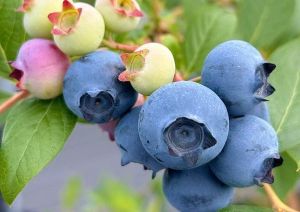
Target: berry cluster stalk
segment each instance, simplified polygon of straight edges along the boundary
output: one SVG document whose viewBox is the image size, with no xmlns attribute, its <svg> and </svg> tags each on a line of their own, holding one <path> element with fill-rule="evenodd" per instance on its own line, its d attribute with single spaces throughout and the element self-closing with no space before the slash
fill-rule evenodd
<svg viewBox="0 0 300 212">
<path fill-rule="evenodd" d="M 11 97 L 3 103 L 0 106 L 0 114 L 4 113 L 6 111 L 14 105 L 19 101 L 29 96 L 29 92 L 26 90 L 22 90 Z"/>
<path fill-rule="evenodd" d="M 102 43 L 105 46 L 112 49 L 124 51 L 129 52 L 134 52 L 138 47 L 139 46 L 131 45 L 123 44 L 115 42 L 111 40 L 112 41 L 107 40 L 103 40 Z"/>
<path fill-rule="evenodd" d="M 295 210 L 284 204 L 279 198 L 271 186 L 272 185 L 267 184 L 263 184 L 263 187 L 275 211 L 282 212 L 297 212 L 297 210 Z"/>
</svg>

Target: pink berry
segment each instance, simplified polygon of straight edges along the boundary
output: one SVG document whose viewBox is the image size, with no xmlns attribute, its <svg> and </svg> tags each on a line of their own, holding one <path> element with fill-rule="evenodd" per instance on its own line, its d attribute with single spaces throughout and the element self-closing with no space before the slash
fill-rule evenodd
<svg viewBox="0 0 300 212">
<path fill-rule="evenodd" d="M 34 96 L 41 99 L 50 99 L 58 96 L 62 93 L 62 89 L 64 76 L 67 70 L 70 63 L 69 59 L 52 41 L 44 39 L 33 39 L 24 43 L 20 49 L 16 60 L 10 64 L 14 69 L 10 76 L 18 80 L 17 87 L 21 89 L 26 89 Z"/>
</svg>

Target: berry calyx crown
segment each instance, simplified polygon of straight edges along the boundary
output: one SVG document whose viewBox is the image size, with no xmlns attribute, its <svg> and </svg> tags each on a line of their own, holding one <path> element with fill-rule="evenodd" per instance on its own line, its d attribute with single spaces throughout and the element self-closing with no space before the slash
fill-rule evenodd
<svg viewBox="0 0 300 212">
<path fill-rule="evenodd" d="M 121 15 L 127 16 L 130 17 L 142 17 L 144 16 L 143 13 L 138 7 L 137 3 L 133 0 L 111 0 L 111 2 L 117 13 L 118 13 Z"/>
<path fill-rule="evenodd" d="M 126 70 L 119 75 L 118 79 L 123 82 L 130 81 L 134 80 L 134 79 L 143 68 L 145 64 L 145 58 L 149 51 L 148 49 L 145 49 L 131 53 L 125 53 L 121 54 L 121 58 L 126 68 Z"/>
<path fill-rule="evenodd" d="M 82 8 L 75 8 L 75 6 L 67 0 L 63 0 L 63 7 L 62 12 L 54 12 L 49 14 L 48 17 L 50 21 L 54 26 L 52 30 L 52 34 L 57 35 L 67 35 L 71 33 L 75 27 L 79 20 L 82 12 Z"/>
<path fill-rule="evenodd" d="M 34 0 L 23 0 L 23 2 L 21 6 L 16 10 L 19 12 L 24 12 L 24 13 L 28 11 L 29 11 L 33 4 Z"/>
</svg>

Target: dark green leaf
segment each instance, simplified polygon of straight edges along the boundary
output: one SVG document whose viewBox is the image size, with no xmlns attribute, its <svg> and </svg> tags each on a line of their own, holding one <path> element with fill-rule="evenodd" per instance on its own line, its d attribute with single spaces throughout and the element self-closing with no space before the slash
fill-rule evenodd
<svg viewBox="0 0 300 212">
<path fill-rule="evenodd" d="M 293 189 L 299 178 L 300 177 L 299 172 L 296 172 L 297 166 L 294 159 L 290 157 L 291 156 L 287 152 L 281 153 L 282 158 L 283 156 L 284 161 L 283 165 L 274 169 L 275 180 L 273 186 L 277 194 L 281 199 L 285 200 L 289 191 L 291 191 L 291 189 Z"/>
<path fill-rule="evenodd" d="M 241 39 L 248 41 L 253 44 L 257 47 L 266 50 L 276 47 L 278 41 L 286 32 L 290 30 L 291 24 L 293 20 L 294 14 L 294 9 L 296 5 L 295 0 L 287 0 L 283 1 L 273 0 L 244 0 L 238 2 L 238 23 L 237 32 Z"/>
<path fill-rule="evenodd" d="M 210 5 L 205 3 L 201 3 L 201 1 L 196 5 L 194 1 L 188 0 L 185 3 L 184 14 L 185 20 L 184 45 L 184 50 L 186 65 L 186 70 L 188 73 L 196 71 L 200 71 L 205 58 L 210 50 L 218 44 L 231 38 L 231 37 L 236 25 L 236 17 L 234 13 L 225 10 L 216 6 Z"/>
<path fill-rule="evenodd" d="M 8 115 L 4 130 L 3 141 L 0 150 L 0 187 L 4 198 L 7 203 L 11 204 L 19 193 L 30 180 L 35 176 L 60 152 L 73 129 L 76 123 L 77 119 L 66 107 L 62 98 L 61 97 L 51 100 L 45 101 L 34 99 L 25 100 L 13 108 Z"/>
<path fill-rule="evenodd" d="M 15 11 L 21 4 L 22 0 L 0 0 L 0 30 L 1 28 L 0 37 L 0 76 L 9 79 L 10 68 L 8 65 L 8 61 L 14 60 L 19 49 L 21 45 L 26 39 L 26 34 L 23 28 L 23 22 L 22 24 L 23 14 Z"/>
<path fill-rule="evenodd" d="M 232 205 L 224 209 L 220 210 L 220 212 L 273 212 L 273 210 L 269 208 L 265 208 L 253 206 L 243 205 Z"/>
<path fill-rule="evenodd" d="M 300 46 L 300 39 L 297 39 L 290 42 L 276 50 L 270 57 L 270 61 L 276 64 L 277 66 L 276 70 L 271 75 L 270 82 L 271 80 L 272 85 L 276 88 L 276 92 L 271 96 L 269 104 L 273 126 L 278 134 L 280 142 L 280 147 L 281 151 L 285 151 L 294 147 L 300 145 L 300 124 L 299 120 L 300 112 L 300 68 L 299 64 Z"/>
<path fill-rule="evenodd" d="M 23 14 L 18 12 L 16 12 L 16 10 L 21 4 L 22 0 L 0 0 L 0 26 L 1 30 L 0 37 L 0 42 L 8 60 L 14 60 L 18 50 L 21 45 L 26 39 L 26 34 L 23 28 Z"/>
</svg>

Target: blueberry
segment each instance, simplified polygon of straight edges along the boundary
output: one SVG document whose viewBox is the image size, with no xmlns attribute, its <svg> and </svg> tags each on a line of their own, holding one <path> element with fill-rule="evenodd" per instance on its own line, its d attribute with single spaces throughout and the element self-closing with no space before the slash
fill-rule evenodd
<svg viewBox="0 0 300 212">
<path fill-rule="evenodd" d="M 273 128 L 264 120 L 252 115 L 247 115 L 243 117 L 230 120 L 230 128 L 227 142 L 222 152 L 210 165 L 212 170 L 221 181 L 228 185 L 236 187 L 245 187 L 255 185 L 260 185 L 263 183 L 273 183 L 274 179 L 272 175 L 272 169 L 277 166 L 281 165 L 283 161 L 279 154 L 277 136 Z"/>
<path fill-rule="evenodd" d="M 266 62 L 255 48 L 248 43 L 243 41 L 233 40 L 222 43 L 219 45 L 210 52 L 206 58 L 202 72 L 202 83 L 214 91 L 223 101 L 227 107 L 229 115 L 235 117 L 245 115 L 248 111 L 252 110 L 254 106 L 266 100 L 265 98 L 273 93 L 275 90 L 267 81 L 269 76 L 276 66 L 274 64 Z"/>
<path fill-rule="evenodd" d="M 270 116 L 268 106 L 266 102 L 262 102 L 257 105 L 250 111 L 247 114 L 256 116 L 270 123 Z"/>
<path fill-rule="evenodd" d="M 227 206 L 230 202 L 233 196 L 234 192 L 233 188 L 224 184 L 217 179 L 213 174 L 207 165 L 199 167 L 195 169 L 180 171 L 173 170 L 169 169 L 165 171 L 163 182 L 163 190 L 166 197 L 171 204 L 181 212 L 207 212 L 216 211 Z"/>
<path fill-rule="evenodd" d="M 151 95 L 145 103 L 142 108 L 139 119 L 139 134 L 142 142 L 147 152 L 165 167 L 179 170 L 193 168 L 208 162 L 217 156 L 221 151 L 227 138 L 229 126 L 228 114 L 224 104 L 214 92 L 204 86 L 193 82 L 182 81 L 169 84 L 160 88 Z"/>
<path fill-rule="evenodd" d="M 118 76 L 125 68 L 119 55 L 110 51 L 96 51 L 81 58 L 73 63 L 68 70 L 64 80 L 64 86 L 63 93 L 65 101 L 68 107 L 78 116 L 85 119 L 90 122 L 100 123 L 104 123 L 120 117 L 130 109 L 134 104 L 137 98 L 137 94 L 128 82 L 121 82 L 118 80 Z"/>
<path fill-rule="evenodd" d="M 153 171 L 153 176 L 154 178 L 156 173 L 165 167 L 161 165 L 145 151 L 138 134 L 138 124 L 139 114 L 142 107 L 136 107 L 123 117 L 118 124 L 115 131 L 116 142 L 120 149 L 122 154 L 121 164 L 122 166 L 126 165 L 131 162 L 138 163 L 144 165 L 145 169 Z"/>
</svg>

